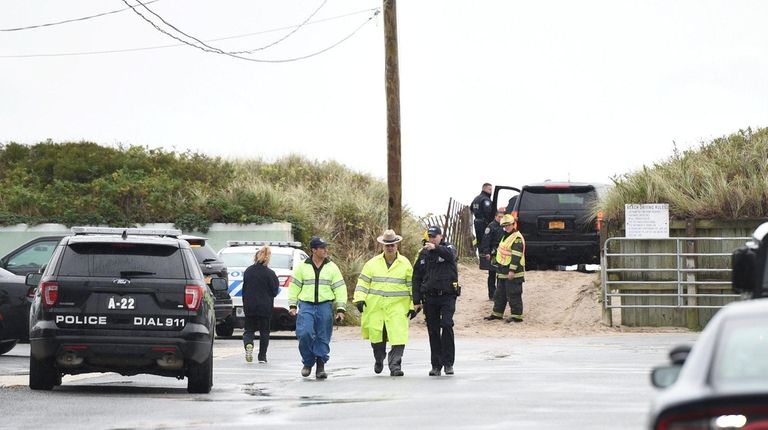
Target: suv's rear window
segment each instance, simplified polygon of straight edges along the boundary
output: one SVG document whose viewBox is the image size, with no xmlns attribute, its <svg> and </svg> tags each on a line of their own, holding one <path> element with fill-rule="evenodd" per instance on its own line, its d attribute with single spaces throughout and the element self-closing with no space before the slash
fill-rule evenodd
<svg viewBox="0 0 768 430">
<path fill-rule="evenodd" d="M 65 276 L 144 277 L 179 279 L 186 278 L 182 256 L 179 248 L 163 245 L 127 243 L 71 243 L 64 253 L 59 274 Z"/>
<path fill-rule="evenodd" d="M 578 192 L 562 190 L 544 190 L 540 191 L 524 190 L 521 196 L 520 208 L 526 210 L 544 210 L 549 211 L 563 209 L 584 209 L 590 202 L 596 198 L 595 190 Z"/>
<path fill-rule="evenodd" d="M 194 244 L 190 242 L 191 247 L 198 262 L 199 263 L 203 263 L 207 261 L 213 261 L 218 260 L 216 253 L 211 246 L 207 244 L 203 245 Z"/>
</svg>

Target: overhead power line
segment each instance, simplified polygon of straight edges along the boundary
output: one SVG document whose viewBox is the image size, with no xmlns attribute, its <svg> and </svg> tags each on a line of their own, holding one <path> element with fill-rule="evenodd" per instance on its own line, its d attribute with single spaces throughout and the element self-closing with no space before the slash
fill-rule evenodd
<svg viewBox="0 0 768 430">
<path fill-rule="evenodd" d="M 55 53 L 28 54 L 8 55 L 0 55 L 0 58 L 26 58 L 49 57 L 80 56 L 112 54 L 172 48 L 188 45 L 185 43 L 175 43 L 172 44 L 142 47 L 108 50 Z M 295 29 L 297 25 L 292 25 L 272 29 L 227 36 L 204 40 L 207 42 L 212 42 L 236 39 L 266 34 L 286 30 Z M 370 8 L 348 13 L 312 21 L 305 24 L 312 25 L 344 18 L 365 13 L 375 12 L 374 17 L 378 12 L 379 8 Z"/>
<path fill-rule="evenodd" d="M 302 56 L 284 59 L 272 60 L 258 59 L 246 57 L 233 53 L 224 51 L 219 48 L 211 46 L 207 44 L 198 38 L 190 35 L 178 29 L 146 6 L 147 5 L 139 0 L 137 1 L 144 9 L 156 17 L 167 26 L 183 36 L 196 42 L 196 44 L 177 36 L 162 28 L 153 21 L 137 10 L 137 6 L 130 5 L 126 0 L 121 0 L 127 5 L 138 15 L 160 32 L 174 39 L 187 45 L 201 50 L 205 52 L 219 54 L 247 61 L 263 63 L 281 63 L 297 61 L 310 58 L 325 52 L 339 45 L 353 36 L 366 24 L 379 14 L 380 10 L 376 8 L 374 13 L 351 33 L 337 42 L 328 47 L 316 52 Z"/>
<path fill-rule="evenodd" d="M 77 18 L 54 22 L 35 25 L 20 27 L 12 28 L 0 29 L 0 32 L 9 32 L 27 30 L 53 26 L 75 22 L 83 21 L 125 11 L 130 9 L 130 7 L 111 11 L 88 16 Z M 145 3 L 150 4 L 160 0 L 152 0 Z"/>
</svg>

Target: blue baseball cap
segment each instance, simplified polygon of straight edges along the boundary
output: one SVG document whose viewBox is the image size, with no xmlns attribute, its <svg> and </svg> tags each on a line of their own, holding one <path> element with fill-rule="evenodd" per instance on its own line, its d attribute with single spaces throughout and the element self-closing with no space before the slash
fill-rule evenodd
<svg viewBox="0 0 768 430">
<path fill-rule="evenodd" d="M 428 236 L 433 236 L 442 235 L 442 231 L 441 231 L 440 227 L 436 226 L 430 226 L 427 231 Z"/>
</svg>

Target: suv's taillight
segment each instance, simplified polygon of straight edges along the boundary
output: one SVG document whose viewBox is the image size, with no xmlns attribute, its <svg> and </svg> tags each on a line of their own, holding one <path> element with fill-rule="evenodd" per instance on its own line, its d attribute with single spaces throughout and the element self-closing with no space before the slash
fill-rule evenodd
<svg viewBox="0 0 768 430">
<path fill-rule="evenodd" d="M 41 291 L 42 301 L 45 307 L 48 308 L 55 306 L 58 301 L 58 282 L 51 281 L 47 281 L 40 284 Z"/>
<path fill-rule="evenodd" d="M 187 285 L 185 288 L 185 304 L 186 308 L 193 311 L 197 311 L 200 307 L 203 298 L 204 292 L 202 287 L 198 285 Z"/>
<path fill-rule="evenodd" d="M 599 232 L 601 231 L 603 219 L 604 216 L 603 211 L 598 211 L 596 218 L 596 231 Z"/>
<path fill-rule="evenodd" d="M 283 275 L 278 277 L 280 287 L 287 288 L 289 287 L 291 282 L 292 282 L 292 276 L 288 275 Z"/>
</svg>

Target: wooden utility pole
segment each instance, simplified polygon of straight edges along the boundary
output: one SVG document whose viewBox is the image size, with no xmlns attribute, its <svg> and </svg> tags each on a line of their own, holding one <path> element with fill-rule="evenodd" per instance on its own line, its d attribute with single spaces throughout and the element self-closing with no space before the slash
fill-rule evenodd
<svg viewBox="0 0 768 430">
<path fill-rule="evenodd" d="M 400 121 L 399 76 L 397 30 L 396 5 L 396 0 L 383 0 L 383 6 L 385 41 L 385 69 L 387 112 L 387 139 L 388 189 L 389 193 L 388 202 L 388 226 L 398 233 L 402 233 L 401 227 L 402 223 L 401 188 L 401 144 Z"/>
</svg>

